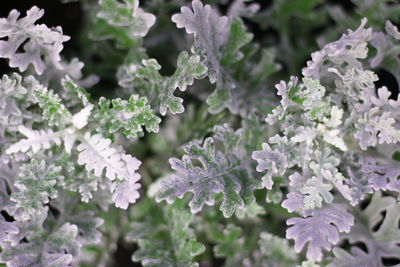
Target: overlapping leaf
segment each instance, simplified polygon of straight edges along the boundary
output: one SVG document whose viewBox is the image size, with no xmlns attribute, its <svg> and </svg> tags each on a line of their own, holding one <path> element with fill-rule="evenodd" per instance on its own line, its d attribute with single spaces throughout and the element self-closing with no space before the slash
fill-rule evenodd
<svg viewBox="0 0 400 267">
<path fill-rule="evenodd" d="M 158 132 L 159 126 L 161 119 L 153 113 L 150 106 L 147 103 L 147 99 L 144 97 L 140 97 L 137 95 L 132 95 L 128 101 L 119 98 L 110 100 L 103 98 L 99 99 L 99 109 L 98 118 L 109 132 L 113 134 L 122 128 L 125 135 L 129 138 L 136 137 L 143 134 L 142 126 L 145 127 L 148 132 Z"/>
<path fill-rule="evenodd" d="M 77 226 L 69 223 L 65 223 L 52 231 L 48 231 L 42 226 L 47 214 L 48 209 L 46 208 L 39 214 L 33 217 L 29 221 L 18 223 L 19 232 L 10 236 L 11 242 L 4 243 L 2 252 L 0 254 L 0 262 L 5 262 L 9 265 L 16 266 L 49 266 L 62 267 L 70 265 L 75 257 L 79 254 L 80 246 L 76 239 L 78 232 Z"/>
<path fill-rule="evenodd" d="M 206 138 L 202 147 L 194 143 L 187 144 L 184 149 L 186 153 L 181 160 L 176 158 L 170 159 L 171 167 L 178 173 L 164 180 L 156 199 L 159 201 L 166 200 L 171 203 L 177 198 L 181 198 L 188 192 L 193 193 L 193 197 L 189 203 L 192 212 L 196 213 L 200 211 L 204 205 L 214 205 L 216 193 L 222 193 L 223 198 L 220 208 L 225 217 L 230 217 L 237 207 L 241 207 L 254 201 L 253 191 L 260 186 L 258 178 L 252 168 L 252 162 L 248 160 L 248 155 L 243 146 L 242 140 L 243 130 L 238 130 L 235 132 L 227 126 L 217 126 L 213 129 L 215 133 L 214 138 Z M 216 146 L 219 142 L 224 148 L 220 150 Z M 199 161 L 201 166 L 196 165 L 195 160 Z"/>
<path fill-rule="evenodd" d="M 46 68 L 46 64 L 50 63 L 57 66 L 61 59 L 59 54 L 63 47 L 63 42 L 69 40 L 69 36 L 63 36 L 61 26 L 51 29 L 43 24 L 35 24 L 35 22 L 43 16 L 44 11 L 35 6 L 26 12 L 26 17 L 18 19 L 20 14 L 17 10 L 12 10 L 7 18 L 0 18 L 0 38 L 8 37 L 8 41 L 0 40 L 0 57 L 10 59 L 10 67 L 17 67 L 22 73 L 32 64 L 37 74 L 42 74 Z M 17 52 L 21 45 L 23 52 Z"/>
<path fill-rule="evenodd" d="M 200 266 L 194 259 L 198 255 L 204 252 L 205 248 L 204 245 L 198 242 L 190 225 L 193 219 L 193 215 L 183 208 L 183 202 L 178 201 L 170 206 L 162 208 L 154 206 L 146 212 L 151 212 L 152 216 L 146 217 L 144 221 L 132 223 L 131 228 L 128 233 L 127 240 L 138 242 L 139 248 L 132 256 L 133 261 L 139 261 L 145 266 L 169 266 L 167 267 L 177 266 L 181 267 L 188 266 Z M 140 209 L 140 205 L 147 205 L 147 202 L 142 202 L 135 208 Z"/>
<path fill-rule="evenodd" d="M 367 252 L 361 250 L 356 247 L 352 247 L 351 254 L 348 253 L 339 248 L 334 250 L 334 253 L 337 258 L 330 266 L 343 266 L 344 260 L 349 260 L 350 263 L 366 262 L 362 259 L 368 260 L 371 266 L 383 266 L 382 258 L 388 258 L 399 259 L 400 251 L 398 244 L 399 243 L 400 231 L 398 225 L 400 218 L 400 206 L 393 197 L 383 196 L 379 191 L 373 195 L 370 203 L 363 211 L 356 213 L 355 224 L 351 232 L 346 236 L 351 244 L 358 242 L 363 242 L 367 248 Z M 377 231 L 374 229 L 378 225 Z"/>
<path fill-rule="evenodd" d="M 127 88 L 136 93 L 141 93 L 147 96 L 152 107 L 157 110 L 164 116 L 169 108 L 172 114 L 181 113 L 184 111 L 183 102 L 182 98 L 174 96 L 174 92 L 178 87 L 180 91 L 185 91 L 188 86 L 192 85 L 195 79 L 201 79 L 205 76 L 207 69 L 205 65 L 200 62 L 200 57 L 195 55 L 189 56 L 188 52 L 182 52 L 178 58 L 177 67 L 173 75 L 169 77 L 164 77 L 159 74 L 160 66 L 155 59 L 142 60 L 142 64 L 133 63 L 127 66 L 123 66 L 120 70 L 118 75 L 119 79 L 119 83 L 123 88 Z"/>
</svg>

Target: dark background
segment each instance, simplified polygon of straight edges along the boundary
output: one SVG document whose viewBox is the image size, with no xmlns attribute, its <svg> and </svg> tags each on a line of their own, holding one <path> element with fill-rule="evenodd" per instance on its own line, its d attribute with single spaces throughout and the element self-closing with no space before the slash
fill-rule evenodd
<svg viewBox="0 0 400 267">
<path fill-rule="evenodd" d="M 17 9 L 21 14 L 21 16 L 25 16 L 24 12 L 35 5 L 45 10 L 45 15 L 37 22 L 43 23 L 50 27 L 61 26 L 65 35 L 71 36 L 70 40 L 64 43 L 64 49 L 61 54 L 68 59 L 75 57 L 82 58 L 79 48 L 80 36 L 85 20 L 80 2 L 62 3 L 61 0 L 2 0 L 0 12 L 0 17 L 6 17 L 12 9 Z M 394 76 L 383 70 L 379 69 L 375 71 L 380 78 L 376 85 L 379 87 L 386 85 L 392 93 L 391 98 L 396 99 L 399 92 L 398 85 Z M 270 29 L 262 30 L 256 23 L 246 20 L 246 24 L 254 35 L 255 42 L 266 36 L 273 36 L 279 34 Z M 347 12 L 351 13 L 355 7 L 350 0 L 327 0 L 323 2 L 337 5 L 341 5 Z M 267 8 L 273 4 L 273 0 L 255 0 L 254 3 L 260 4 L 260 10 Z M 0 73 L 7 73 L 9 70 L 6 60 L 0 60 Z M 158 59 L 158 55 L 148 51 L 149 56 Z M 224 12 L 226 5 L 220 5 L 221 12 Z M 300 75 L 300 69 L 298 73 L 291 73 L 291 75 Z M 304 58 L 304 67 L 306 62 L 310 58 Z M 146 5 L 146 0 L 142 0 L 141 3 Z M 172 14 L 180 10 L 176 10 L 171 12 Z M 161 71 L 166 70 L 164 67 Z M 163 63 L 161 59 L 160 63 Z"/>
<path fill-rule="evenodd" d="M 45 15 L 37 22 L 45 24 L 50 27 L 61 26 L 65 35 L 71 36 L 70 40 L 64 43 L 63 56 L 72 57 L 75 51 L 79 49 L 77 42 L 80 31 L 83 21 L 81 6 L 79 2 L 64 4 L 59 0 L 1 0 L 0 17 L 7 17 L 9 13 L 12 9 L 16 9 L 21 13 L 20 17 L 24 17 L 27 10 L 35 5 L 40 8 L 45 10 Z M 0 60 L 0 69 L 1 73 L 7 72 L 8 68 L 7 60 Z"/>
</svg>

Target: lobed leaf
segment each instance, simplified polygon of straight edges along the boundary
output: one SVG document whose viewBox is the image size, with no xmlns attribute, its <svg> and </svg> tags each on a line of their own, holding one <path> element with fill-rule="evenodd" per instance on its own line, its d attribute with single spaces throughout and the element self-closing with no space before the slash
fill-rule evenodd
<svg viewBox="0 0 400 267">
<path fill-rule="evenodd" d="M 204 64 L 200 62 L 200 57 L 195 55 L 190 56 L 187 52 L 184 51 L 179 55 L 176 69 L 173 75 L 169 77 L 164 77 L 159 74 L 160 66 L 155 59 L 142 60 L 142 64 L 138 64 L 134 63 L 121 68 L 119 74 L 119 84 L 124 88 L 131 88 L 135 93 L 138 92 L 142 93 L 147 96 L 152 107 L 157 110 L 163 115 L 166 115 L 168 109 L 174 114 L 183 112 L 184 108 L 182 103 L 184 99 L 174 96 L 174 92 L 178 88 L 182 91 L 186 90 L 188 86 L 192 85 L 195 79 L 201 79 L 205 76 L 207 69 Z"/>
<path fill-rule="evenodd" d="M 62 131 L 54 132 L 50 129 L 46 131 L 44 130 L 39 130 L 37 131 L 29 129 L 24 126 L 19 126 L 19 131 L 28 138 L 23 139 L 12 145 L 6 150 L 6 154 L 12 154 L 18 152 L 26 152 L 31 149 L 33 153 L 35 153 L 42 149 L 47 149 L 51 147 L 51 143 L 55 143 L 57 145 L 61 145 L 61 138 L 65 132 Z"/>
<path fill-rule="evenodd" d="M 220 209 L 225 217 L 230 217 L 234 212 L 236 208 L 240 208 L 254 201 L 253 190 L 259 187 L 259 183 L 257 177 L 252 170 L 252 164 L 247 160 L 245 151 L 241 144 L 242 134 L 241 130 L 234 131 L 226 125 L 213 127 L 215 134 L 214 138 L 206 138 L 202 147 L 194 143 L 187 144 L 184 149 L 186 153 L 181 160 L 176 158 L 170 158 L 171 167 L 178 172 L 162 182 L 162 185 L 156 197 L 157 201 L 165 200 L 171 204 L 177 198 L 182 198 L 188 192 L 193 193 L 193 197 L 189 203 L 192 212 L 196 213 L 200 211 L 204 204 L 211 206 L 215 203 L 215 194 L 220 193 L 223 195 Z M 223 151 L 216 148 L 216 141 L 220 142 L 224 149 Z M 194 160 L 201 162 L 201 167 L 195 165 Z"/>
<path fill-rule="evenodd" d="M 63 47 L 62 43 L 69 40 L 69 36 L 63 36 L 61 26 L 51 29 L 43 24 L 33 24 L 44 15 L 44 11 L 34 6 L 26 12 L 26 17 L 18 19 L 20 14 L 17 10 L 12 10 L 9 14 L 7 18 L 0 18 L 0 38 L 8 37 L 8 41 L 0 40 L 0 57 L 10 59 L 10 67 L 17 67 L 22 72 L 26 70 L 28 66 L 32 64 L 37 74 L 41 75 L 49 62 L 54 65 L 58 66 L 61 59 L 59 54 Z M 23 52 L 17 52 L 21 45 Z"/>
<path fill-rule="evenodd" d="M 24 219 L 28 219 L 33 215 L 42 213 L 44 208 L 44 204 L 49 203 L 49 200 L 57 197 L 59 186 L 63 184 L 65 177 L 62 175 L 60 166 L 50 165 L 46 164 L 44 160 L 40 161 L 33 160 L 28 164 L 24 164 L 21 168 L 21 172 L 19 176 L 15 181 L 14 186 L 17 190 L 12 193 L 10 199 L 16 203 L 16 206 L 22 208 L 24 212 L 22 216 Z"/>
<path fill-rule="evenodd" d="M 286 232 L 286 238 L 295 240 L 295 250 L 298 254 L 304 246 L 308 243 L 307 250 L 307 258 L 314 260 L 321 261 L 322 259 L 322 249 L 326 250 L 330 250 L 332 245 L 338 243 L 340 239 L 339 232 L 349 232 L 351 227 L 354 223 L 354 217 L 344 209 L 343 205 L 335 204 L 330 205 L 330 206 L 314 211 L 310 217 L 302 218 L 291 218 L 287 220 L 287 225 L 292 225 Z"/>
<path fill-rule="evenodd" d="M 77 149 L 79 152 L 77 163 L 80 165 L 84 165 L 87 171 L 93 171 L 95 176 L 100 177 L 105 169 L 105 177 L 112 181 L 115 179 L 113 193 L 113 200 L 116 206 L 125 209 L 128 207 L 129 203 L 134 203 L 139 196 L 138 190 L 141 186 L 138 182 L 140 179 L 140 175 L 135 171 L 140 167 L 141 162 L 132 156 L 125 154 L 110 146 L 111 144 L 111 140 L 103 137 L 99 134 L 92 135 L 86 133 Z"/>
<path fill-rule="evenodd" d="M 199 265 L 194 258 L 198 255 L 202 254 L 205 250 L 205 246 L 197 241 L 193 231 L 190 226 L 193 220 L 193 215 L 183 208 L 182 202 L 178 201 L 172 205 L 162 208 L 154 206 L 150 211 L 153 216 L 146 218 L 144 222 L 137 222 L 132 224 L 128 240 L 138 242 L 139 248 L 132 256 L 132 261 L 140 261 L 145 266 L 177 266 L 181 267 L 186 266 L 190 266 L 194 267 Z"/>
<path fill-rule="evenodd" d="M 142 126 L 144 126 L 148 132 L 158 132 L 161 119 L 153 113 L 150 106 L 147 103 L 147 99 L 144 97 L 140 97 L 137 95 L 132 95 L 128 101 L 119 98 L 113 99 L 111 101 L 104 98 L 100 98 L 99 103 L 99 112 L 97 116 L 109 133 L 113 134 L 122 128 L 125 135 L 129 138 L 133 138 L 143 134 Z"/>
</svg>

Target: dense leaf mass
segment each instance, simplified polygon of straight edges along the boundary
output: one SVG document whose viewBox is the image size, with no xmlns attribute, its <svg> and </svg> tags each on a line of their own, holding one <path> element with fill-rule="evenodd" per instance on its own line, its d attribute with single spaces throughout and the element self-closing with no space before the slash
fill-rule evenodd
<svg viewBox="0 0 400 267">
<path fill-rule="evenodd" d="M 253 0 L 54 0 L 40 2 L 44 5 L 61 5 L 59 10 L 34 6 L 21 13 L 14 8 L 0 20 L 0 62 L 3 67 L 0 82 L 0 265 L 21 267 L 112 266 L 162 266 L 181 267 L 195 266 L 316 267 L 379 267 L 400 265 L 400 46 L 400 2 L 391 0 L 368 1 L 288 0 L 261 1 Z M 60 13 L 74 19 L 73 6 L 83 18 L 73 22 L 81 35 L 76 36 L 46 20 L 48 16 Z M 17 1 L 3 1 L 4 8 Z"/>
</svg>

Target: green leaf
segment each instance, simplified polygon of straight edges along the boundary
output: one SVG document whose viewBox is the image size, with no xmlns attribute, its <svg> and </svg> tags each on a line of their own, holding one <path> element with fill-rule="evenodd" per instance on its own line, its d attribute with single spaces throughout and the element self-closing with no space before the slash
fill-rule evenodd
<svg viewBox="0 0 400 267">
<path fill-rule="evenodd" d="M 220 74 L 220 61 L 221 57 L 220 53 L 220 49 L 223 44 L 225 36 L 229 32 L 228 19 L 226 16 L 219 16 L 217 12 L 208 5 L 203 6 L 202 2 L 198 0 L 193 0 L 192 3 L 193 11 L 187 7 L 181 7 L 181 13 L 172 15 L 172 21 L 177 24 L 177 28 L 184 28 L 188 34 L 194 34 L 195 41 L 192 50 L 206 59 L 209 79 L 213 83 L 217 80 Z"/>
<path fill-rule="evenodd" d="M 71 155 L 67 153 L 63 153 L 60 157 L 56 162 L 57 165 L 63 166 L 63 170 L 65 174 L 69 178 L 65 180 L 64 188 L 73 192 L 79 192 L 81 196 L 81 201 L 86 203 L 93 198 L 93 192 L 96 192 L 98 190 L 100 179 L 95 175 L 91 172 L 85 171 L 80 168 L 75 166 L 75 162 L 71 162 L 70 159 Z"/>
<path fill-rule="evenodd" d="M 220 51 L 221 56 L 219 58 L 220 62 L 218 74 L 216 81 L 216 87 L 214 91 L 207 99 L 207 103 L 210 107 L 210 112 L 217 113 L 227 107 L 234 113 L 238 112 L 237 102 L 241 101 L 236 97 L 236 93 L 240 95 L 242 91 L 248 88 L 243 88 L 234 75 L 230 70 L 234 68 L 234 64 L 241 60 L 245 55 L 239 50 L 244 46 L 251 42 L 253 35 L 249 33 L 246 33 L 244 25 L 241 19 L 237 18 L 230 24 L 229 34 L 223 46 L 221 46 Z"/>
<path fill-rule="evenodd" d="M 121 87 L 130 88 L 136 93 L 147 96 L 152 107 L 157 110 L 163 115 L 166 115 L 168 109 L 174 114 L 183 112 L 184 108 L 182 103 L 184 99 L 174 96 L 174 92 L 178 88 L 182 91 L 186 90 L 188 86 L 192 85 L 195 79 L 201 79 L 205 76 L 207 69 L 200 61 L 200 57 L 196 55 L 188 56 L 190 55 L 185 51 L 179 54 L 176 71 L 171 77 L 164 77 L 159 74 L 160 66 L 155 59 L 142 60 L 142 64 L 133 63 L 120 69 L 119 78 Z"/>
<path fill-rule="evenodd" d="M 147 35 L 150 28 L 154 25 L 156 18 L 154 15 L 143 11 L 139 6 L 139 0 L 125 0 L 121 1 L 113 0 L 100 0 L 99 5 L 100 7 L 94 19 L 95 24 L 91 33 L 91 37 L 98 40 L 111 39 L 115 39 L 119 47 L 126 48 L 130 48 L 141 38 Z"/>
<path fill-rule="evenodd" d="M 146 97 L 140 97 L 137 95 L 132 95 L 128 101 L 119 98 L 108 100 L 103 97 L 100 98 L 99 103 L 99 111 L 97 115 L 98 119 L 102 124 L 104 128 L 108 130 L 109 133 L 114 134 L 122 128 L 125 135 L 129 138 L 134 138 L 143 134 L 142 126 L 144 126 L 148 132 L 158 132 L 161 119 L 153 113 L 150 106 L 147 103 Z"/>
<path fill-rule="evenodd" d="M 164 87 L 161 92 L 160 103 L 160 114 L 165 115 L 167 111 L 167 108 L 169 108 L 173 114 L 178 113 L 182 113 L 184 109 L 182 104 L 183 100 L 173 95 L 173 94 L 177 87 L 181 91 L 185 91 L 189 85 L 193 85 L 194 79 L 203 79 L 205 76 L 207 70 L 206 66 L 201 63 L 199 56 L 191 56 L 186 52 L 182 52 L 178 58 L 178 65 L 176 70 L 174 74 L 168 79 L 164 81 Z"/>
<path fill-rule="evenodd" d="M 77 226 L 69 223 L 65 223 L 53 229 L 49 229 L 43 225 L 47 215 L 48 208 L 46 207 L 41 214 L 35 215 L 28 221 L 18 221 L 19 233 L 11 235 L 12 242 L 7 242 L 2 245 L 2 251 L 0 254 L 0 261 L 12 266 L 48 266 L 61 267 L 70 266 L 74 258 L 79 255 L 81 244 L 77 241 L 78 231 Z"/>
<path fill-rule="evenodd" d="M 128 233 L 127 238 L 129 240 L 138 242 L 139 248 L 133 255 L 132 260 L 139 261 L 145 266 L 161 266 L 174 267 L 199 266 L 197 262 L 194 262 L 194 258 L 205 251 L 205 246 L 198 242 L 197 243 L 193 230 L 188 227 L 192 221 L 193 217 L 191 213 L 184 209 L 182 201 L 178 201 L 173 205 L 162 208 L 153 203 L 151 210 L 147 210 L 153 216 L 145 216 L 145 222 L 133 222 Z M 136 209 L 141 208 L 136 205 Z"/>
<path fill-rule="evenodd" d="M 66 92 L 66 94 L 70 95 L 80 100 L 84 106 L 88 105 L 91 101 L 91 99 L 89 93 L 83 88 L 78 85 L 68 76 L 67 76 L 62 79 L 61 83 L 64 88 Z"/>
<path fill-rule="evenodd" d="M 193 197 L 189 203 L 192 212 L 196 213 L 200 211 L 205 203 L 210 206 L 214 205 L 215 199 L 215 194 L 220 193 L 223 195 L 220 209 L 225 217 L 230 217 L 238 207 L 243 207 L 247 204 L 254 202 L 255 198 L 252 191 L 260 187 L 260 182 L 254 170 L 252 162 L 244 147 L 242 140 L 243 136 L 243 130 L 234 131 L 226 125 L 214 127 L 215 136 L 206 138 L 202 147 L 193 142 L 185 146 L 185 154 L 181 160 L 176 158 L 170 158 L 171 168 L 177 171 L 177 173 L 162 181 L 162 185 L 156 197 L 157 201 L 165 200 L 171 204 L 176 198 L 182 198 L 188 192 L 193 193 Z M 222 150 L 218 148 L 216 142 L 221 145 Z M 201 167 L 195 163 L 200 162 Z"/>
<path fill-rule="evenodd" d="M 33 159 L 29 164 L 24 164 L 21 168 L 21 172 L 14 185 L 18 190 L 13 192 L 11 195 L 11 200 L 16 202 L 18 207 L 23 208 L 24 212 L 23 217 L 26 219 L 30 218 L 32 215 L 42 213 L 44 208 L 43 205 L 49 203 L 49 199 L 57 198 L 58 192 L 57 186 L 62 185 L 65 178 L 61 173 L 61 167 L 50 164 L 51 165 L 46 164 L 45 160 L 38 161 Z"/>
<path fill-rule="evenodd" d="M 263 215 L 266 213 L 265 208 L 255 202 L 249 205 L 244 207 L 245 208 L 237 208 L 235 214 L 238 219 L 242 220 L 246 218 L 255 219 L 257 219 L 259 215 Z"/>
<path fill-rule="evenodd" d="M 259 251 L 261 255 L 261 259 L 260 266 L 275 266 L 288 267 L 295 266 L 298 257 L 296 253 L 293 248 L 289 246 L 289 242 L 285 239 L 271 234 L 263 231 L 260 235 L 260 238 L 258 242 L 259 247 Z"/>
<path fill-rule="evenodd" d="M 208 69 L 208 76 L 211 83 L 216 83 L 216 87 L 213 93 L 207 99 L 207 103 L 210 107 L 210 112 L 217 113 L 227 107 L 234 113 L 238 113 L 237 102 L 238 100 L 233 97 L 233 90 L 244 90 L 247 88 L 242 88 L 234 78 L 231 69 L 232 65 L 236 63 L 244 57 L 244 54 L 239 50 L 252 40 L 252 34 L 246 33 L 244 25 L 240 18 L 236 18 L 230 22 L 226 16 L 221 16 L 208 5 L 204 5 L 198 0 L 192 0 L 192 10 L 187 7 L 182 7 L 181 12 L 172 16 L 172 21 L 175 22 L 178 28 L 185 28 L 186 32 L 194 35 L 194 42 L 192 47 L 192 51 L 201 56 L 202 60 L 206 65 Z"/>
<path fill-rule="evenodd" d="M 42 115 L 44 119 L 48 121 L 49 125 L 52 126 L 56 125 L 61 127 L 64 126 L 72 121 L 72 115 L 62 102 L 62 99 L 56 94 L 52 91 L 46 88 L 41 86 L 35 90 L 35 94 L 39 101 L 39 106 L 43 111 Z"/>
<path fill-rule="evenodd" d="M 253 38 L 252 34 L 245 31 L 244 25 L 242 20 L 236 17 L 230 26 L 230 30 L 228 38 L 225 45 L 223 46 L 222 51 L 221 66 L 228 66 L 233 64 L 237 62 L 242 59 L 244 55 L 240 50 L 242 47 L 251 42 Z"/>
<path fill-rule="evenodd" d="M 214 233 L 213 238 L 218 243 L 214 248 L 214 252 L 217 257 L 224 257 L 228 259 L 234 258 L 237 253 L 241 250 L 244 244 L 244 239 L 242 236 L 242 232 L 241 228 L 231 224 L 228 224 L 224 230 L 220 233 Z"/>
</svg>

